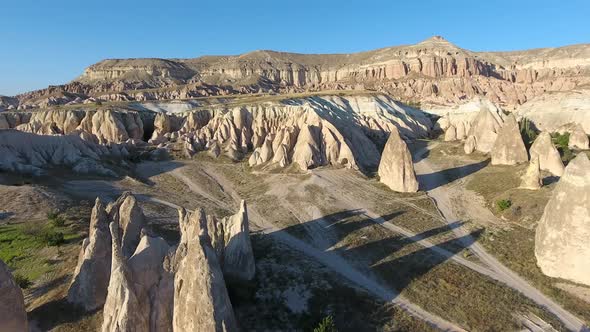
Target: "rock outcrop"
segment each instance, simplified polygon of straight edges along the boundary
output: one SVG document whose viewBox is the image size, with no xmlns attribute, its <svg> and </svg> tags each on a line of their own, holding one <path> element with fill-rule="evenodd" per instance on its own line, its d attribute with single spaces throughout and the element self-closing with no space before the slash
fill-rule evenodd
<svg viewBox="0 0 590 332">
<path fill-rule="evenodd" d="M 569 163 L 552 194 L 551 198 L 547 204 L 537 227 L 535 241 L 535 253 L 538 265 L 545 274 L 552 277 L 563 278 L 590 286 L 590 248 L 587 243 L 590 236 L 590 162 L 586 155 L 582 153 Z"/>
<path fill-rule="evenodd" d="M 477 144 L 476 139 L 474 135 L 469 135 L 465 141 L 464 146 L 464 151 L 466 154 L 470 154 L 474 152 Z"/>
<path fill-rule="evenodd" d="M 109 228 L 109 219 L 104 206 L 102 202 L 97 198 L 91 214 L 89 233 L 88 237 L 84 239 L 78 260 L 78 263 L 69 289 L 67 298 L 69 302 L 77 305 L 88 311 L 93 311 L 103 306 L 105 302 L 111 273 L 111 249 L 112 243 Z"/>
<path fill-rule="evenodd" d="M 7 265 L 0 259 L 0 331 L 7 332 L 19 332 L 28 331 L 28 321 L 22 292 L 20 288 L 16 283 Z"/>
<path fill-rule="evenodd" d="M 542 179 L 540 171 L 539 160 L 538 156 L 531 158 L 531 159 L 527 168 L 521 179 L 520 188 L 532 190 L 536 190 L 542 187 Z"/>
<path fill-rule="evenodd" d="M 589 144 L 589 139 L 583 128 L 578 124 L 576 124 L 574 128 L 570 133 L 568 145 L 570 148 L 586 150 L 590 149 Z"/>
<path fill-rule="evenodd" d="M 235 215 L 222 219 L 224 246 L 223 252 L 222 269 L 226 280 L 246 282 L 251 281 L 255 275 L 255 265 L 254 256 L 250 239 L 249 230 L 249 222 L 246 202 L 242 200 L 240 205 L 240 209 Z"/>
<path fill-rule="evenodd" d="M 502 126 L 498 132 L 498 135 L 491 151 L 491 163 L 494 165 L 514 165 L 528 161 L 528 154 L 524 143 L 521 136 L 517 121 L 514 115 L 510 114 L 506 118 Z"/>
<path fill-rule="evenodd" d="M 116 176 L 116 174 L 101 163 L 102 158 L 113 156 L 114 149 L 120 152 L 121 148 L 117 146 L 109 147 L 102 146 L 85 139 L 84 133 L 59 136 L 51 136 L 39 135 L 12 130 L 0 130 L 0 170 L 39 176 L 45 174 L 47 168 L 58 166 L 68 168 L 77 173 L 84 174 L 95 174 L 107 176 Z"/>
<path fill-rule="evenodd" d="M 492 150 L 498 135 L 498 133 L 502 125 L 502 120 L 498 115 L 494 115 L 488 108 L 482 108 L 474 118 L 467 136 L 475 136 L 475 149 L 483 153 L 488 153 Z"/>
<path fill-rule="evenodd" d="M 563 174 L 564 170 L 564 166 L 559 153 L 555 147 L 552 141 L 550 134 L 547 132 L 542 132 L 535 140 L 529 151 L 531 159 L 538 157 L 541 170 L 548 171 L 554 175 L 559 176 Z"/>
<path fill-rule="evenodd" d="M 444 136 L 444 141 L 453 141 L 457 140 L 457 131 L 454 125 L 449 125 L 445 131 Z"/>
<path fill-rule="evenodd" d="M 181 233 L 181 240 L 174 257 L 173 268 L 175 272 L 174 291 L 173 331 L 237 331 L 237 325 L 232 306 L 229 299 L 221 267 L 215 251 L 212 247 L 207 228 L 207 217 L 202 209 L 191 214 L 182 209 L 178 211 Z"/>
<path fill-rule="evenodd" d="M 417 192 L 419 186 L 416 177 L 413 164 L 412 157 L 406 143 L 402 140 L 397 131 L 392 131 L 383 151 L 378 170 L 378 174 L 381 182 L 385 184 L 392 190 L 400 192 Z"/>
<path fill-rule="evenodd" d="M 141 303 L 138 297 L 133 280 L 133 277 L 121 250 L 121 243 L 120 232 L 116 222 L 110 223 L 110 229 L 112 240 L 112 255 L 111 274 L 108 289 L 108 293 L 103 312 L 103 317 L 102 332 L 116 332 L 149 331 L 149 311 L 145 311 L 145 303 Z"/>
<path fill-rule="evenodd" d="M 111 209 L 111 214 L 114 214 L 113 209 L 116 207 L 118 211 L 114 220 L 118 222 L 121 232 L 121 249 L 124 256 L 128 258 L 132 255 L 139 243 L 142 229 L 146 226 L 145 217 L 141 208 L 140 208 L 134 195 L 128 192 L 126 192 L 120 197 Z"/>
</svg>

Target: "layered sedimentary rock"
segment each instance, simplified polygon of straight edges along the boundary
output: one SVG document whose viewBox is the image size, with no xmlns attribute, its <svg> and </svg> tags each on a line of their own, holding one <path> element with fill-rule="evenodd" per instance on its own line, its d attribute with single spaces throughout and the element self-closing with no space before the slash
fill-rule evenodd
<svg viewBox="0 0 590 332">
<path fill-rule="evenodd" d="M 254 278 L 255 272 L 255 265 L 254 256 L 250 239 L 249 230 L 249 222 L 246 202 L 242 199 L 239 210 L 235 215 L 222 219 L 223 231 L 223 236 L 224 242 L 222 268 L 225 278 L 229 280 L 246 281 L 250 281 Z"/>
<path fill-rule="evenodd" d="M 77 305 L 88 311 L 96 310 L 104 305 L 106 299 L 111 271 L 111 249 L 112 243 L 109 228 L 109 219 L 104 206 L 102 202 L 97 198 L 91 214 L 89 233 L 88 237 L 84 239 L 78 260 L 78 263 L 69 289 L 67 298 L 69 302 Z"/>
<path fill-rule="evenodd" d="M 191 214 L 182 209 L 178 212 L 181 232 L 181 240 L 174 257 L 173 268 L 175 272 L 174 289 L 173 331 L 237 331 L 237 325 L 226 287 L 221 267 L 215 251 L 211 246 L 211 240 L 208 234 L 207 225 L 207 217 L 202 209 Z"/>
<path fill-rule="evenodd" d="M 578 124 L 576 124 L 572 131 L 570 133 L 568 145 L 570 148 L 581 149 L 586 150 L 590 148 L 589 145 L 589 139 L 583 128 Z"/>
<path fill-rule="evenodd" d="M 498 135 L 491 151 L 491 163 L 494 165 L 514 165 L 528 161 L 528 154 L 519 129 L 518 124 L 514 115 L 511 114 L 506 117 L 504 122 L 498 133 Z"/>
<path fill-rule="evenodd" d="M 527 168 L 521 179 L 520 189 L 521 188 L 523 189 L 536 190 L 542 187 L 542 179 L 540 171 L 539 161 L 539 157 L 536 156 L 531 159 Z"/>
<path fill-rule="evenodd" d="M 415 174 L 411 155 L 406 143 L 402 140 L 397 131 L 392 131 L 383 151 L 378 169 L 378 173 L 381 182 L 385 184 L 394 191 L 403 192 L 417 192 L 419 186 Z"/>
<path fill-rule="evenodd" d="M 121 251 L 121 240 L 117 223 L 113 221 L 110 225 L 110 229 L 112 240 L 112 257 L 111 272 L 107 296 L 103 311 L 103 317 L 102 332 L 117 332 L 148 331 L 149 322 L 148 311 L 145 310 L 144 305 L 138 297 L 132 275 L 127 262 Z"/>
<path fill-rule="evenodd" d="M 51 136 L 39 135 L 12 130 L 0 130 L 0 170 L 35 175 L 43 175 L 49 167 L 66 167 L 77 173 L 84 174 L 97 174 L 109 176 L 116 176 L 113 171 L 103 166 L 101 162 L 101 158 L 113 156 L 113 152 L 116 148 L 120 156 L 121 147 L 117 146 L 108 147 L 99 145 L 86 138 L 83 133 L 60 136 Z"/>
<path fill-rule="evenodd" d="M 582 153 L 569 163 L 552 194 L 537 227 L 535 241 L 535 252 L 537 263 L 545 275 L 553 277 L 562 278 L 590 286 L 590 248 L 587 243 L 590 236 L 590 162 L 586 155 Z"/>
<path fill-rule="evenodd" d="M 547 132 L 542 132 L 535 140 L 529 151 L 531 159 L 538 157 L 541 170 L 548 171 L 554 175 L 558 176 L 562 175 L 564 170 L 564 166 L 559 153 L 555 147 L 552 141 L 550 134 Z"/>
<path fill-rule="evenodd" d="M 7 265 L 0 259 L 0 331 L 11 332 L 19 332 L 28 331 L 28 321 L 22 292 L 19 286 L 15 281 Z"/>
<path fill-rule="evenodd" d="M 387 92 L 399 99 L 436 103 L 457 103 L 471 97 L 484 95 L 495 103 L 517 105 L 550 91 L 570 91 L 589 82 L 590 57 L 587 45 L 576 45 L 553 49 L 542 49 L 514 52 L 472 52 L 458 47 L 439 37 L 434 37 L 417 44 L 384 48 L 377 50 L 352 54 L 314 54 L 308 55 L 269 51 L 256 51 L 236 56 L 210 56 L 193 59 L 115 59 L 105 60 L 91 66 L 74 82 L 28 93 L 17 96 L 19 108 L 40 107 L 57 104 L 72 104 L 83 103 L 94 98 L 105 101 L 184 99 L 202 96 L 275 91 L 280 92 L 293 92 L 350 89 L 361 86 Z"/>
</svg>

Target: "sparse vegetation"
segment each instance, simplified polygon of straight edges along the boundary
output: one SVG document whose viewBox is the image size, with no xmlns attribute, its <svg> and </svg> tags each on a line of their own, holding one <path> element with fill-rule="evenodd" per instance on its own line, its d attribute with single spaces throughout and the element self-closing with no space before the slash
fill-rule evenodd
<svg viewBox="0 0 590 332">
<path fill-rule="evenodd" d="M 14 274 L 14 279 L 21 289 L 26 289 L 32 285 L 32 282 L 25 276 L 23 276 L 19 274 Z"/>
<path fill-rule="evenodd" d="M 570 133 L 566 132 L 562 134 L 556 132 L 551 134 L 552 140 L 554 144 L 555 144 L 557 148 L 567 148 L 569 143 L 569 139 Z"/>
<path fill-rule="evenodd" d="M 503 211 L 511 207 L 512 206 L 512 202 L 508 199 L 502 199 L 497 201 L 496 200 L 496 205 L 499 211 Z"/>
<path fill-rule="evenodd" d="M 51 229 L 44 232 L 43 231 L 42 237 L 43 241 L 49 246 L 59 246 L 65 243 L 65 239 L 64 234 L 65 233 Z"/>
<path fill-rule="evenodd" d="M 331 317 L 330 315 L 325 317 L 313 331 L 314 332 L 337 332 L 332 316 Z"/>
<path fill-rule="evenodd" d="M 56 211 L 51 211 L 47 213 L 47 217 L 51 224 L 55 227 L 61 227 L 65 226 L 65 219 Z"/>
<path fill-rule="evenodd" d="M 528 150 L 538 135 L 538 133 L 534 127 L 534 126 L 531 121 L 527 118 L 523 118 L 520 123 L 519 125 L 522 138 Z"/>
</svg>

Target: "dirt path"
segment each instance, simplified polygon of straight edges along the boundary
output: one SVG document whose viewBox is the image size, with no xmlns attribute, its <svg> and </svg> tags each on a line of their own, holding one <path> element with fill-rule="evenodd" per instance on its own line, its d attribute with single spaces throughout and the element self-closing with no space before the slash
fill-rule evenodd
<svg viewBox="0 0 590 332">
<path fill-rule="evenodd" d="M 381 300 L 395 304 L 412 315 L 430 324 L 437 329 L 444 331 L 465 331 L 464 329 L 436 315 L 430 313 L 424 310 L 396 292 L 380 284 L 357 270 L 338 254 L 332 251 L 323 251 L 316 248 L 278 228 L 270 222 L 269 222 L 257 211 L 255 203 L 249 203 L 248 211 L 253 224 L 264 233 L 287 245 L 293 249 L 315 259 L 351 282 L 366 290 Z M 206 173 L 217 181 L 226 193 L 230 194 L 234 200 L 236 204 L 241 200 L 240 196 L 234 188 L 231 182 L 226 179 L 212 168 L 205 167 Z M 181 177 L 182 181 L 187 181 L 186 185 L 190 188 L 198 185 L 192 182 L 189 177 Z"/>
<path fill-rule="evenodd" d="M 470 237 L 468 231 L 465 227 L 452 228 L 456 236 L 465 240 L 465 245 L 483 262 L 495 273 L 494 278 L 519 291 L 526 296 L 558 317 L 565 325 L 569 329 L 573 331 L 589 331 L 582 321 L 543 294 L 514 272 L 505 266 L 494 257 L 485 251 L 485 249 L 475 241 L 469 241 Z M 436 183 L 446 183 L 442 175 L 436 176 L 436 169 L 427 158 L 424 158 L 414 165 L 417 174 L 430 174 L 430 176 L 422 177 L 425 181 L 429 181 L 429 183 L 421 183 L 421 186 L 430 188 L 437 187 L 427 191 L 428 195 L 433 199 L 444 220 L 448 224 L 455 223 L 459 221 L 455 214 L 451 200 L 452 195 L 451 190 L 457 190 L 456 188 L 452 189 L 448 189 L 449 184 L 436 187 Z M 415 156 L 420 156 L 426 153 L 436 145 L 432 145 L 415 152 Z"/>
</svg>

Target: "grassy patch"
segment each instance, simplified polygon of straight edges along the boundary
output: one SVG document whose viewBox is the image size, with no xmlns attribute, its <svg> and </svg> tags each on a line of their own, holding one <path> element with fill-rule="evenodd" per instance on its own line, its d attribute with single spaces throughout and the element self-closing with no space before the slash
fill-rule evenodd
<svg viewBox="0 0 590 332">
<path fill-rule="evenodd" d="M 51 246 L 57 246 L 78 238 L 78 235 L 67 228 L 57 228 L 49 224 L 40 227 L 31 225 L 24 223 L 19 224 L 9 224 L 0 226 L 0 258 L 13 270 L 24 279 L 28 280 L 32 282 L 52 269 L 52 263 L 39 253 Z"/>
<path fill-rule="evenodd" d="M 511 207 L 512 206 L 512 202 L 508 199 L 501 199 L 496 201 L 496 207 L 497 207 L 499 211 L 503 211 Z"/>
</svg>

